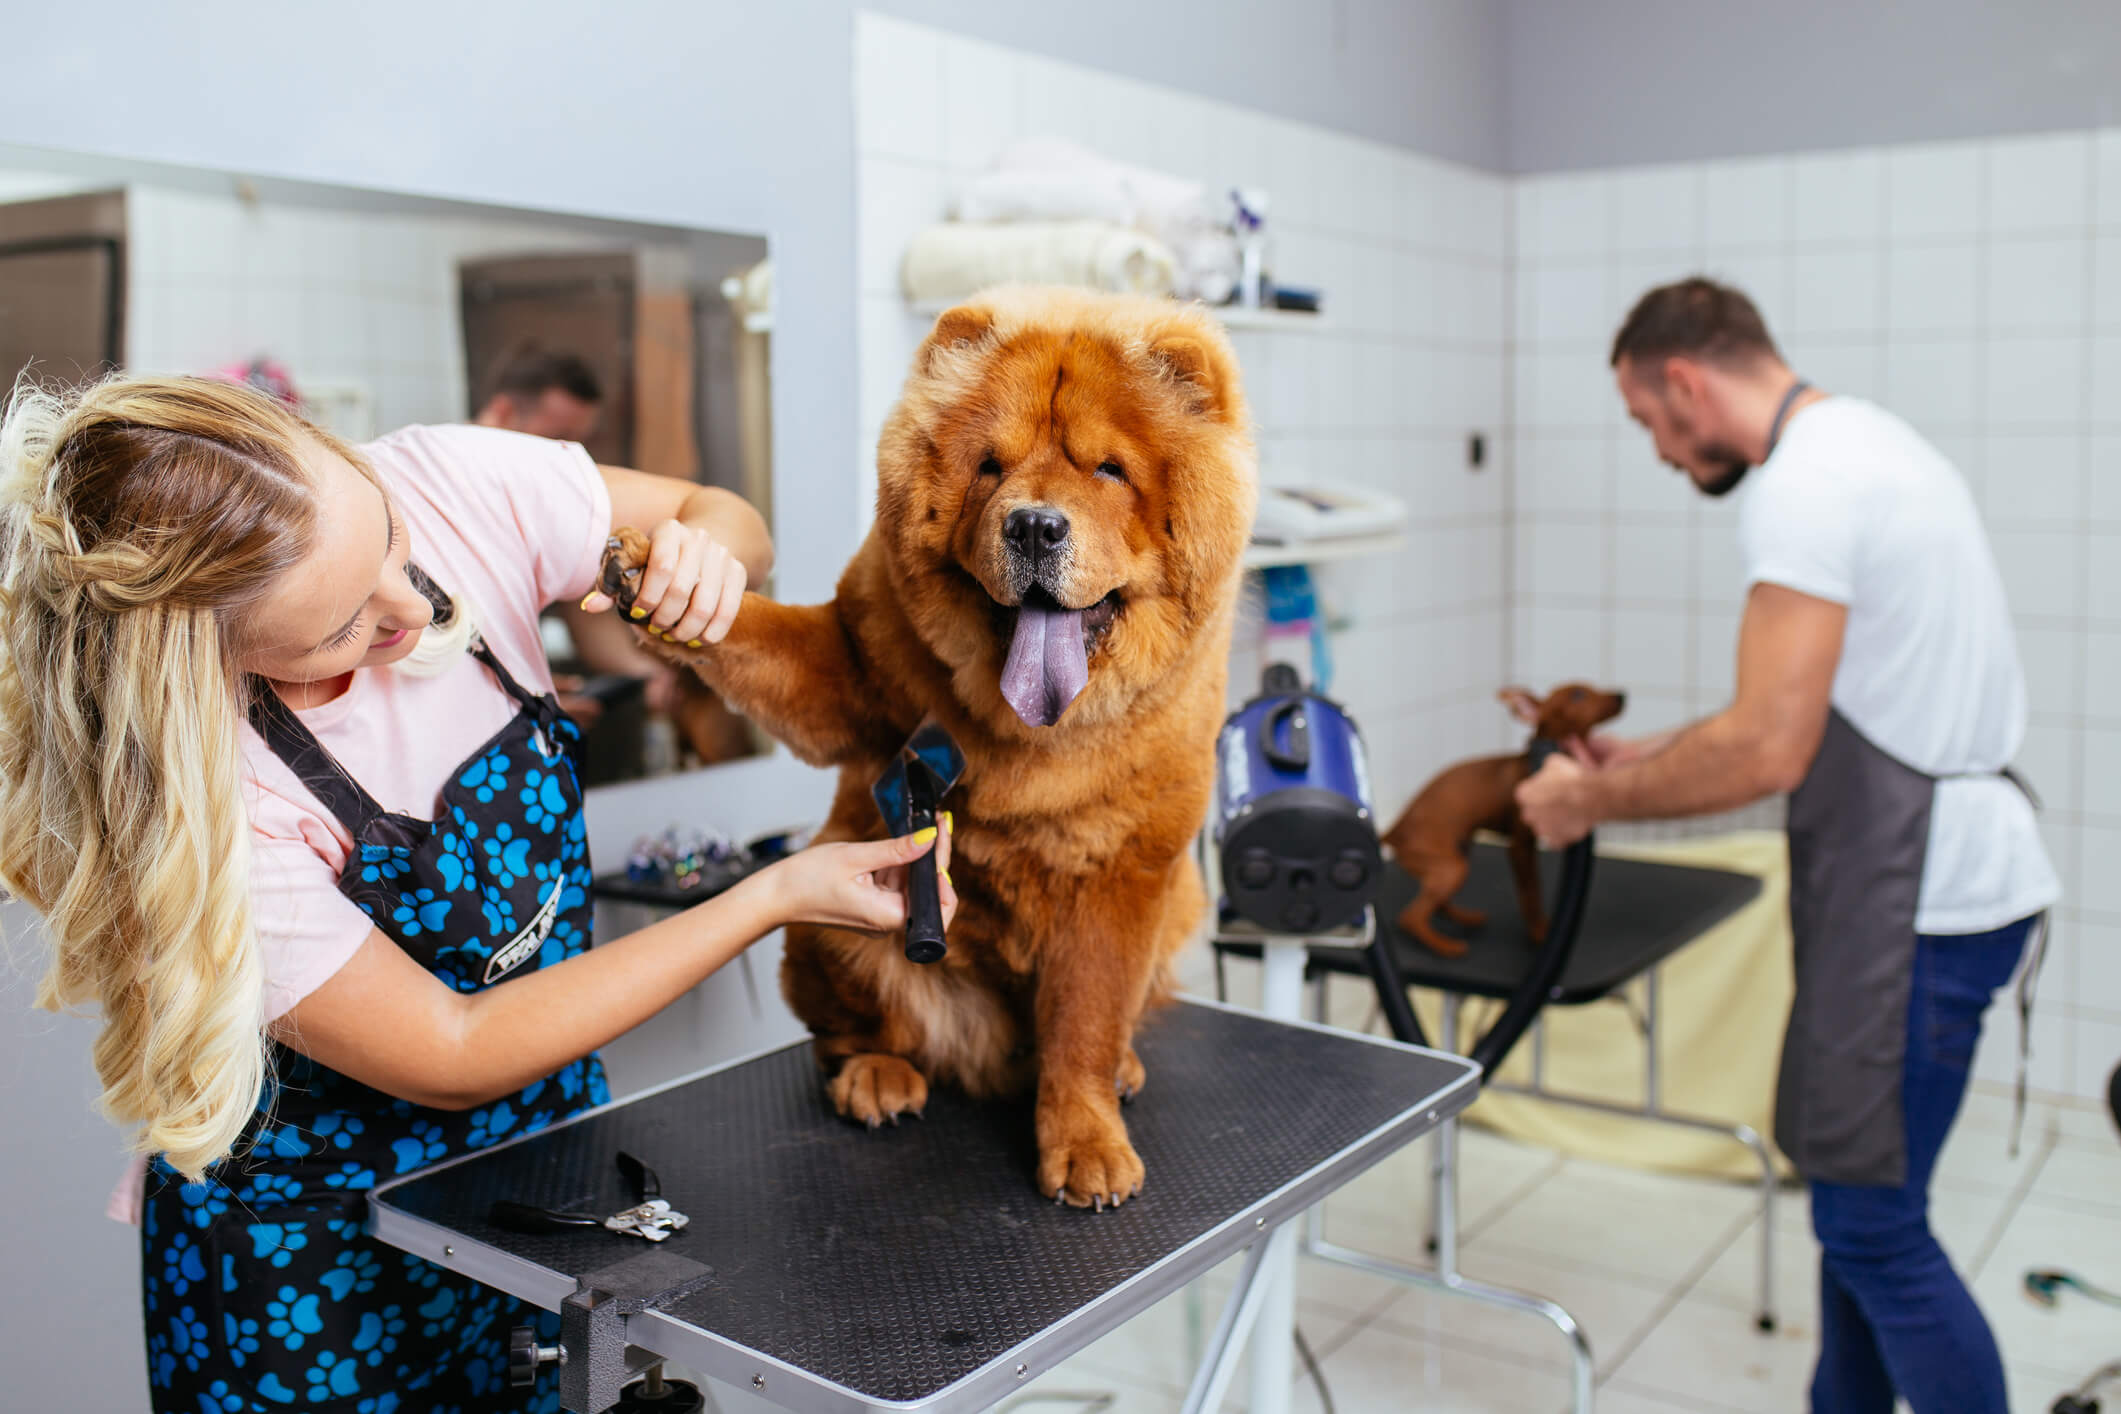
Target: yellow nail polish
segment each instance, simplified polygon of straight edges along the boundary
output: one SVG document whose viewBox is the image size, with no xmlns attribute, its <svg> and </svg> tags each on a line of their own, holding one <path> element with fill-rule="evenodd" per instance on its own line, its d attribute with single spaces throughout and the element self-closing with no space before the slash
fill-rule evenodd
<svg viewBox="0 0 2121 1414">
<path fill-rule="evenodd" d="M 954 830 L 954 819 L 951 811 L 943 811 L 942 818 L 943 827 L 947 830 Z"/>
<path fill-rule="evenodd" d="M 590 601 L 595 597 L 594 593 L 584 596 L 579 606 L 583 611 L 589 611 Z"/>
<path fill-rule="evenodd" d="M 946 869 L 941 872 L 941 879 L 946 884 L 951 884 L 952 882 L 949 871 Z"/>
<path fill-rule="evenodd" d="M 687 646 L 694 648 L 698 648 L 702 646 L 702 639 L 695 638 L 687 641 Z"/>
<path fill-rule="evenodd" d="M 647 617 L 647 610 L 638 606 L 629 611 L 630 617 L 637 620 Z"/>
<path fill-rule="evenodd" d="M 921 830 L 912 837 L 915 844 L 928 844 L 935 840 L 937 833 L 936 827 L 931 826 Z"/>
</svg>

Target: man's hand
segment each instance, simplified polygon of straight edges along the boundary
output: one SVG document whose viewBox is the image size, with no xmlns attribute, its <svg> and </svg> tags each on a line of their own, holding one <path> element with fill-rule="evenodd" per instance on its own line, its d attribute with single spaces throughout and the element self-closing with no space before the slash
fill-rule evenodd
<svg viewBox="0 0 2121 1414">
<path fill-rule="evenodd" d="M 1521 817 L 1543 847 L 1561 848 L 1583 839 L 1599 822 L 1595 807 L 1595 783 L 1592 770 L 1566 754 L 1554 753 L 1538 772 L 1518 785 L 1515 796 Z"/>
</svg>

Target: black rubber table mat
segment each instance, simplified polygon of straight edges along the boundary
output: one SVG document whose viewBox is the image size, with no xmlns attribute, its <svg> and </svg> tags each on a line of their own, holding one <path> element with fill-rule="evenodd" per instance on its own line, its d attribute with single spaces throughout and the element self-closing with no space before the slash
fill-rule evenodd
<svg viewBox="0 0 2121 1414">
<path fill-rule="evenodd" d="M 1762 887 L 1757 876 L 1733 871 L 1600 856 L 1595 863 L 1583 925 L 1553 1002 L 1569 1006 L 1597 1000 L 1654 966 L 1754 900 Z M 1531 969 L 1537 950 L 1523 928 L 1505 848 L 1478 842 L 1471 851 L 1471 873 L 1453 902 L 1488 914 L 1481 929 L 1464 929 L 1437 915 L 1437 931 L 1469 941 L 1468 953 L 1457 959 L 1445 959 L 1397 929 L 1396 916 L 1421 892 L 1418 882 L 1388 862 L 1375 904 L 1380 927 L 1408 984 L 1468 995 L 1508 998 Z M 1360 954 L 1322 947 L 1312 952 L 1314 966 L 1367 976 Z M 1561 859 L 1559 852 L 1541 853 L 1544 896 L 1550 904 L 1556 895 Z M 1231 942 L 1223 950 L 1236 955 L 1257 956 L 1258 946 Z"/>
<path fill-rule="evenodd" d="M 1148 1173 L 1142 1195 L 1103 1214 L 1061 1207 L 1037 1193 L 1030 1105 L 971 1102 L 950 1089 L 933 1092 L 923 1119 L 871 1132 L 833 1115 L 807 1043 L 791 1046 L 378 1189 L 376 1236 L 434 1258 L 435 1232 L 394 1221 L 400 1212 L 463 1240 L 447 1264 L 552 1306 L 575 1288 L 575 1278 L 646 1249 L 639 1240 L 597 1232 L 530 1237 L 485 1222 L 489 1204 L 504 1197 L 544 1207 L 613 1211 L 629 1203 L 613 1161 L 620 1149 L 647 1161 L 690 1226 L 665 1247 L 714 1268 L 712 1284 L 666 1309 L 671 1318 L 875 1401 L 923 1401 L 1075 1317 L 1081 1340 L 1042 1352 L 1039 1368 L 1056 1362 L 1133 1312 L 1094 1308 L 1131 1298 L 1139 1310 L 1257 1238 L 1258 1212 L 1270 1224 L 1373 1163 L 1472 1099 L 1471 1067 L 1455 1059 L 1201 1004 L 1181 1003 L 1154 1015 L 1135 1040 L 1149 1079 L 1124 1115 Z M 686 1350 L 657 1350 L 697 1369 Z M 482 1246 L 519 1260 L 496 1266 Z"/>
</svg>

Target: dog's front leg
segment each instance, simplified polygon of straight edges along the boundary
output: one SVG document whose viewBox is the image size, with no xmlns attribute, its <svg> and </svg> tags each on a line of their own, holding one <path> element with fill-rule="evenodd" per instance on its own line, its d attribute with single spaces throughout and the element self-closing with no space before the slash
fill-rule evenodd
<svg viewBox="0 0 2121 1414">
<path fill-rule="evenodd" d="M 1157 963 L 1152 954 L 1160 901 L 1153 889 L 1140 896 L 1109 894 L 1068 910 L 1040 955 L 1035 1012 L 1039 1074 L 1036 1107 L 1039 1187 L 1044 1194 L 1078 1207 L 1117 1205 L 1140 1191 L 1145 1167 L 1129 1140 L 1120 1110 L 1121 1088 L 1140 1088 L 1140 1066 L 1131 1049 L 1132 1032 L 1144 1006 Z"/>
<path fill-rule="evenodd" d="M 888 728 L 868 710 L 873 698 L 834 603 L 793 607 L 747 592 L 727 636 L 719 643 L 692 647 L 656 637 L 651 630 L 640 629 L 641 641 L 656 655 L 693 670 L 729 704 L 812 766 L 832 766 L 861 753 L 893 748 Z M 625 613 L 632 607 L 631 590 L 647 558 L 648 540 L 637 531 L 622 527 L 610 538 L 599 583 Z"/>
</svg>

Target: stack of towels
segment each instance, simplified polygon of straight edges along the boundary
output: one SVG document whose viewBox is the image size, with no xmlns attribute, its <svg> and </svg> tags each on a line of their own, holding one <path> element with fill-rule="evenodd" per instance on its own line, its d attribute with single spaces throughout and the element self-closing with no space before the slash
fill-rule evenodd
<svg viewBox="0 0 2121 1414">
<path fill-rule="evenodd" d="M 1020 141 L 1004 151 L 990 170 L 973 179 L 957 199 L 953 221 L 928 228 L 913 239 L 903 257 L 901 279 L 907 298 L 917 303 L 955 301 L 992 285 L 1015 282 L 1081 285 L 1105 291 L 1172 295 L 1222 304 L 1236 285 L 1239 253 L 1226 216 L 1201 184 L 1108 159 L 1065 140 L 1045 138 Z"/>
</svg>

